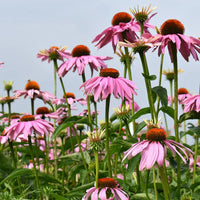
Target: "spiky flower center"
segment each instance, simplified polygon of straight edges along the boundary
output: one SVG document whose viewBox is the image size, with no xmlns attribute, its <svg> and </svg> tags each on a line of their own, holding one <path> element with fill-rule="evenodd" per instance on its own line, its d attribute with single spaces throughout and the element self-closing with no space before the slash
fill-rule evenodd
<svg viewBox="0 0 200 200">
<path fill-rule="evenodd" d="M 36 114 L 46 114 L 50 113 L 49 109 L 46 107 L 40 107 L 36 110 Z"/>
<path fill-rule="evenodd" d="M 179 88 L 178 90 L 178 94 L 188 94 L 190 92 L 185 88 Z"/>
<path fill-rule="evenodd" d="M 50 47 L 49 52 L 50 50 L 49 54 L 49 58 L 52 60 L 56 60 L 60 58 L 60 56 L 57 51 L 59 50 L 59 47 L 55 46 L 51 46 L 53 47 Z"/>
<path fill-rule="evenodd" d="M 51 52 L 52 51 L 55 51 L 59 49 L 59 47 L 55 46 L 54 46 L 50 47 Z"/>
<path fill-rule="evenodd" d="M 40 90 L 40 87 L 38 83 L 34 81 L 30 81 L 30 79 L 25 86 L 25 90 L 35 89 L 36 90 Z"/>
<path fill-rule="evenodd" d="M 132 17 L 131 15 L 125 12 L 121 12 L 117 13 L 113 16 L 111 24 L 114 26 L 119 25 L 119 23 L 127 23 L 131 21 Z"/>
<path fill-rule="evenodd" d="M 8 134 L 5 132 L 5 128 L 2 132 L 2 136 L 4 136 Z"/>
<path fill-rule="evenodd" d="M 24 115 L 26 116 L 22 116 L 20 119 L 21 123 L 23 120 L 23 122 L 30 121 L 34 121 L 35 119 L 36 118 L 32 115 Z"/>
<path fill-rule="evenodd" d="M 38 136 L 37 139 L 40 140 L 45 140 L 44 136 Z"/>
<path fill-rule="evenodd" d="M 11 119 L 17 119 L 21 117 L 18 115 L 13 115 L 12 114 Z"/>
<path fill-rule="evenodd" d="M 139 12 L 135 14 L 135 17 L 136 21 L 143 23 L 148 19 L 148 14 L 143 12 Z"/>
<path fill-rule="evenodd" d="M 75 99 L 75 97 L 74 93 L 69 92 L 67 93 L 66 94 L 67 99 L 68 98 L 72 98 Z M 63 99 L 65 96 L 66 95 L 63 95 Z"/>
<path fill-rule="evenodd" d="M 102 179 L 98 179 L 98 187 L 101 188 L 107 187 L 111 188 L 115 188 L 117 186 L 117 182 L 112 178 L 100 178 Z"/>
<path fill-rule="evenodd" d="M 110 77 L 115 78 L 119 77 L 119 71 L 113 68 L 104 68 L 106 69 L 102 69 L 100 72 L 100 76 L 103 77 Z"/>
<path fill-rule="evenodd" d="M 75 47 L 74 47 L 72 51 L 72 56 L 74 57 L 78 57 L 88 55 L 90 55 L 90 51 L 88 47 L 84 45 L 79 45 Z"/>
<path fill-rule="evenodd" d="M 162 35 L 175 34 L 183 34 L 185 29 L 182 23 L 179 21 L 175 19 L 170 19 L 166 21 L 161 25 L 161 26 L 160 30 Z"/>
<path fill-rule="evenodd" d="M 151 141 L 162 141 L 166 139 L 167 138 L 167 134 L 166 134 L 165 130 L 164 130 L 161 128 L 152 128 L 151 130 L 150 128 L 146 134 L 146 139 L 150 140 Z"/>
</svg>

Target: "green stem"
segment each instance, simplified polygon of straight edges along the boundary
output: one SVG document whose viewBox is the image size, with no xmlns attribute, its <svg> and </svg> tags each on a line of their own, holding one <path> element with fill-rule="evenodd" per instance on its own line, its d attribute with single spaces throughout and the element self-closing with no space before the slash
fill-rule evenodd
<svg viewBox="0 0 200 200">
<path fill-rule="evenodd" d="M 54 95 L 57 96 L 57 59 L 55 59 L 53 60 L 54 64 Z"/>
<path fill-rule="evenodd" d="M 46 173 L 49 174 L 49 169 L 48 165 L 49 161 L 49 142 L 47 140 L 49 139 L 45 136 L 47 135 L 44 136 L 45 144 L 45 161 Z"/>
<path fill-rule="evenodd" d="M 145 190 L 146 196 L 148 200 L 150 200 L 148 193 L 148 188 L 149 178 L 150 170 L 148 170 L 147 173 L 146 177 Z"/>
<path fill-rule="evenodd" d="M 162 167 L 159 167 L 160 177 L 162 183 L 165 199 L 165 200 L 169 200 L 170 199 L 169 194 L 170 194 L 169 191 L 169 187 L 166 173 L 164 164 Z"/>
<path fill-rule="evenodd" d="M 37 171 L 35 162 L 33 152 L 34 152 L 33 149 L 31 140 L 31 136 L 28 136 L 28 140 L 31 156 L 31 157 L 33 164 L 33 168 L 35 176 L 36 184 L 36 188 L 37 186 L 38 192 L 40 190 L 40 186 L 38 176 L 38 172 Z M 42 196 L 40 191 L 39 193 L 40 197 L 41 200 L 42 200 Z"/>
<path fill-rule="evenodd" d="M 11 102 L 8 102 L 8 127 L 10 125 L 11 113 Z M 10 90 L 7 90 L 7 96 L 10 97 Z"/>
<path fill-rule="evenodd" d="M 154 190 L 155 196 L 155 200 L 158 200 L 158 196 L 156 182 L 155 169 L 154 165 L 153 167 L 153 178 Z"/>
<path fill-rule="evenodd" d="M 141 26 L 140 34 L 142 35 L 143 34 L 144 24 L 143 22 L 140 22 L 140 28 Z"/>
<path fill-rule="evenodd" d="M 124 47 L 125 51 L 126 65 L 128 70 L 128 74 L 129 80 L 133 81 L 132 80 L 131 65 L 131 64 L 128 48 L 126 47 Z M 134 104 L 134 95 L 132 95 L 132 101 L 131 105 L 132 113 L 132 117 L 135 113 Z M 135 130 L 135 119 L 132 120 L 133 126 L 133 134 Z"/>
<path fill-rule="evenodd" d="M 94 100 L 94 104 L 95 116 L 96 130 L 98 129 L 98 117 L 97 108 L 97 104 Z"/>
<path fill-rule="evenodd" d="M 144 76 L 145 82 L 147 93 L 148 99 L 151 113 L 151 117 L 154 122 L 155 117 L 154 119 L 155 113 L 155 107 L 153 102 L 153 98 L 152 94 L 151 85 L 150 81 L 146 78 Z M 142 64 L 143 69 L 143 73 L 147 76 L 149 76 L 149 73 L 147 64 L 145 54 L 142 52 L 139 53 Z"/>
<path fill-rule="evenodd" d="M 105 116 L 106 130 L 106 149 L 107 157 L 108 171 L 109 177 L 112 177 L 111 161 L 111 159 L 109 145 L 109 113 L 110 99 L 110 95 L 109 95 L 106 100 L 105 112 Z"/>
<path fill-rule="evenodd" d="M 31 112 L 33 116 L 34 114 L 34 98 L 31 98 Z"/>
<path fill-rule="evenodd" d="M 159 77 L 159 86 L 161 86 L 162 76 L 163 62 L 164 58 L 164 54 L 161 54 L 160 68 Z M 157 101 L 157 108 L 156 117 L 156 121 L 158 121 L 158 116 L 160 103 L 160 99 L 158 96 Z"/>
<path fill-rule="evenodd" d="M 17 169 L 18 158 L 17 160 L 16 155 L 14 148 L 13 147 L 13 143 L 14 142 L 10 141 L 10 139 L 8 139 L 9 145 L 11 152 L 12 157 L 14 165 L 14 168 Z M 19 188 L 20 192 L 22 192 L 21 184 L 20 181 L 19 177 L 17 177 L 17 181 Z"/>
<path fill-rule="evenodd" d="M 171 47 L 173 59 L 174 71 L 174 128 L 176 140 L 176 142 L 180 143 L 179 132 L 178 127 L 179 129 L 178 122 L 178 68 L 177 57 L 177 53 L 176 44 L 172 43 L 171 42 Z M 181 161 L 179 156 L 177 156 L 177 186 L 178 194 L 180 197 L 181 181 Z"/>
<path fill-rule="evenodd" d="M 90 129 L 91 133 L 93 130 L 93 129 L 91 117 L 90 101 L 90 97 L 88 96 L 87 96 L 87 101 L 88 113 L 88 117 Z M 85 73 L 83 71 L 82 78 L 83 84 L 86 80 Z"/>
<path fill-rule="evenodd" d="M 170 105 L 173 109 L 173 99 L 174 101 L 173 94 L 173 80 L 170 80 L 170 89 L 171 103 Z"/>
<path fill-rule="evenodd" d="M 75 134 L 76 139 L 79 147 L 79 151 L 81 154 L 81 155 L 83 162 L 84 167 L 87 171 L 87 167 L 83 152 L 81 147 L 81 143 L 76 130 L 74 126 L 72 127 Z"/>
<path fill-rule="evenodd" d="M 165 125 L 167 136 L 169 136 L 168 122 L 167 121 L 166 115 L 167 114 L 163 113 L 165 124 Z"/>
<path fill-rule="evenodd" d="M 34 136 L 35 146 L 36 160 L 38 167 L 38 169 L 40 169 L 39 165 L 40 166 L 39 158 L 39 154 L 38 150 L 39 148 L 37 144 L 37 137 L 35 132 L 34 131 Z"/>
<path fill-rule="evenodd" d="M 137 191 L 138 193 L 141 192 L 141 174 L 139 170 L 139 164 L 137 164 L 136 167 L 137 183 L 138 187 L 137 185 Z"/>
<path fill-rule="evenodd" d="M 4 113 L 4 103 L 0 104 L 2 105 L 2 113 Z"/>
<path fill-rule="evenodd" d="M 195 147 L 194 158 L 193 171 L 193 185 L 195 183 L 196 169 L 196 163 L 198 151 L 198 142 L 199 138 L 197 134 L 196 136 Z"/>
<path fill-rule="evenodd" d="M 68 112 L 69 117 L 71 117 L 71 111 L 70 106 L 68 102 L 66 92 L 63 81 L 61 77 L 59 77 L 59 78 L 63 92 L 66 103 L 67 104 Z M 58 67 L 57 62 L 58 61 L 54 62 L 54 66 L 57 73 L 58 71 Z"/>
<path fill-rule="evenodd" d="M 96 169 L 96 188 L 98 188 L 98 184 L 99 174 L 99 162 L 98 155 L 98 151 L 94 150 L 95 163 Z"/>
<path fill-rule="evenodd" d="M 63 158 L 62 161 L 62 195 L 64 195 L 64 184 L 65 170 L 65 163 Z M 64 156 L 65 155 L 64 152 L 64 137 L 62 137 L 61 140 L 62 144 L 61 147 L 62 155 Z"/>
</svg>

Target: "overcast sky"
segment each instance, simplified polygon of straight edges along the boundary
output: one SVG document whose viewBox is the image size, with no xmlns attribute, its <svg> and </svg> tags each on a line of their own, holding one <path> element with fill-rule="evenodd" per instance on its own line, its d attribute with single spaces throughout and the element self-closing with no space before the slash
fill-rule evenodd
<svg viewBox="0 0 200 200">
<path fill-rule="evenodd" d="M 106 62 L 109 67 L 117 68 L 122 73 L 123 67 L 118 58 L 114 53 L 110 44 L 99 50 L 91 42 L 95 36 L 111 25 L 112 17 L 118 12 L 130 12 L 128 8 L 133 8 L 137 6 L 147 6 L 151 3 L 152 7 L 158 6 L 155 11 L 157 15 L 153 17 L 150 23 L 159 27 L 166 19 L 178 19 L 185 25 L 185 35 L 200 37 L 199 19 L 200 15 L 199 9 L 200 5 L 200 1 L 196 0 L 189 1 L 175 0 L 164 1 L 160 0 L 101 0 L 96 1 L 92 0 L 35 0 L 0 0 L 0 8 L 1 6 L 0 19 L 1 34 L 0 41 L 0 61 L 5 62 L 4 66 L 0 70 L 0 96 L 7 95 L 3 89 L 3 80 L 8 81 L 14 81 L 13 90 L 23 90 L 28 79 L 34 80 L 38 82 L 42 91 L 48 91 L 53 93 L 53 68 L 52 63 L 43 62 L 35 56 L 40 50 L 54 46 L 63 46 L 67 45 L 68 50 L 72 50 L 76 45 L 82 44 L 89 47 L 92 55 L 110 56 L 114 59 Z M 188 63 L 180 56 L 178 61 L 179 67 L 186 71 L 179 76 L 179 87 L 185 87 L 192 93 L 198 93 L 199 85 L 200 63 L 194 61 L 192 57 Z M 146 94 L 140 61 L 137 55 L 133 65 L 134 74 L 132 79 L 138 87 L 138 95 L 135 99 L 141 107 L 146 106 L 148 102 L 143 99 Z M 77 98 L 82 96 L 83 93 L 79 90 L 81 83 L 81 79 L 76 72 L 70 72 L 64 78 L 65 87 L 67 92 L 74 92 Z M 160 60 L 156 52 L 149 51 L 147 57 L 150 70 L 150 74 L 158 74 L 159 70 Z M 19 112 L 30 112 L 30 100 L 21 98 L 13 104 L 12 111 Z M 164 69 L 173 68 L 167 54 L 164 59 Z M 58 89 L 59 87 L 58 97 L 62 97 L 62 92 L 58 81 Z M 169 87 L 168 82 L 164 81 L 164 86 Z M 154 80 L 153 85 L 156 86 L 159 82 Z M 42 105 L 39 99 L 37 103 Z M 117 106 L 111 104 L 111 108 Z M 153 35 L 156 32 L 152 31 Z"/>
</svg>

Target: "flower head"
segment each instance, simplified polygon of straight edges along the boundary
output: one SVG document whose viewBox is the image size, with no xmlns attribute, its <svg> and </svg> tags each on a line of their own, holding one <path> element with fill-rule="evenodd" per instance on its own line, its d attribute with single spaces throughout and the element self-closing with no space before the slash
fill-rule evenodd
<svg viewBox="0 0 200 200">
<path fill-rule="evenodd" d="M 47 135 L 54 132 L 54 128 L 46 120 L 40 119 L 34 119 L 36 118 L 32 115 L 25 115 L 21 117 L 20 120 L 13 123 L 8 127 L 5 130 L 5 134 L 8 140 L 9 139 L 11 140 L 9 141 L 16 140 L 20 137 L 21 137 L 24 139 L 28 140 L 28 136 L 32 136 L 33 132 L 34 131 L 37 135 L 42 136 Z"/>
<path fill-rule="evenodd" d="M 16 95 L 12 96 L 0 97 L 0 103 L 6 104 L 4 103 L 10 103 L 14 101 L 14 100 L 20 98 Z"/>
<path fill-rule="evenodd" d="M 166 148 L 168 147 L 174 155 L 177 154 L 181 157 L 184 162 L 186 163 L 185 159 L 180 152 L 181 152 L 188 158 L 187 154 L 185 150 L 189 152 L 189 153 L 193 153 L 190 149 L 184 146 L 183 145 L 172 140 L 167 139 L 167 135 L 164 129 L 160 128 L 152 128 L 147 131 L 146 136 L 146 140 L 141 141 L 134 144 L 132 146 L 129 150 L 126 151 L 123 160 L 128 157 L 128 159 L 129 159 L 141 152 L 141 159 L 139 167 L 140 172 L 141 171 L 145 168 L 150 169 L 157 163 L 159 167 L 163 166 L 163 164 L 165 160 L 166 153 Z"/>
<path fill-rule="evenodd" d="M 4 85 L 4 89 L 8 91 L 12 90 L 13 82 L 14 81 L 3 81 Z"/>
<path fill-rule="evenodd" d="M 116 49 L 116 48 L 118 41 L 124 41 L 124 39 L 126 39 L 131 42 L 134 42 L 138 37 L 136 33 L 136 31 L 140 31 L 140 25 L 135 21 L 134 20 L 131 15 L 125 12 L 119 12 L 113 16 L 112 22 L 112 26 L 106 29 L 102 32 L 96 36 L 92 42 L 97 42 L 96 47 L 97 45 L 98 49 L 102 48 L 102 47 L 111 42 L 112 42 L 112 46 L 115 53 Z"/>
<path fill-rule="evenodd" d="M 98 130 L 96 130 L 92 132 L 86 131 L 87 136 L 88 134 L 89 144 L 91 149 L 97 151 L 102 151 L 103 148 L 102 139 L 104 137 L 105 133 L 105 131 L 100 129 Z"/>
<path fill-rule="evenodd" d="M 35 118 L 40 118 L 44 119 L 47 118 L 58 119 L 59 117 L 58 113 L 56 112 L 50 112 L 49 108 L 47 107 L 39 107 L 38 109 L 37 107 Z"/>
<path fill-rule="evenodd" d="M 193 58 L 198 61 L 198 55 L 196 54 L 200 52 L 200 40 L 196 38 L 189 36 L 187 36 L 183 35 L 185 29 L 182 23 L 179 21 L 175 19 L 170 19 L 166 21 L 161 25 L 160 32 L 162 34 L 159 34 L 155 36 L 147 35 L 146 33 L 145 37 L 156 37 L 154 42 L 160 42 L 160 46 L 158 48 L 158 55 L 166 53 L 165 52 L 165 47 L 168 47 L 169 52 L 171 60 L 173 63 L 173 58 L 172 54 L 171 45 L 172 44 L 176 45 L 176 48 L 187 62 L 189 59 L 190 54 L 192 54 Z"/>
<path fill-rule="evenodd" d="M 134 53 L 141 53 L 145 52 L 150 48 L 154 48 L 152 47 L 156 46 L 156 43 L 153 44 L 151 41 L 151 38 L 148 39 L 144 38 L 139 38 L 139 39 L 132 43 L 126 40 L 125 42 L 119 42 L 119 45 L 122 46 L 126 47 L 130 47 L 132 48 Z"/>
<path fill-rule="evenodd" d="M 113 108 L 113 110 L 114 110 L 116 114 L 119 119 L 125 120 L 129 119 L 130 115 L 130 107 L 128 103 L 125 107 L 125 105 L 118 108 Z"/>
<path fill-rule="evenodd" d="M 87 192 L 83 198 L 81 199 L 84 200 L 88 200 L 91 195 L 91 199 L 96 200 L 100 199 L 103 200 L 115 200 L 113 199 L 120 200 L 128 200 L 129 198 L 127 194 L 119 187 L 119 183 L 112 178 L 102 178 L 98 180 L 98 188 L 94 187 L 91 188 L 86 191 Z"/>
<path fill-rule="evenodd" d="M 40 87 L 38 83 L 34 81 L 30 81 L 30 79 L 25 86 L 25 90 L 16 90 L 12 92 L 16 93 L 16 96 L 19 97 L 24 95 L 24 97 L 25 99 L 28 95 L 31 99 L 40 98 L 45 102 L 43 103 L 45 103 L 50 100 L 56 98 L 55 95 L 52 94 L 48 92 L 44 91 L 40 91 Z"/>
<path fill-rule="evenodd" d="M 87 105 L 87 104 L 86 100 L 82 98 L 77 98 L 79 99 L 75 98 L 75 97 L 74 93 L 68 92 L 66 94 L 67 100 L 70 106 L 71 105 L 72 105 L 77 102 L 81 104 L 82 105 Z M 51 101 L 52 104 L 61 105 L 59 104 L 64 104 L 66 103 L 65 96 L 64 94 L 63 97 L 63 98 L 58 99 L 56 98 Z"/>
<path fill-rule="evenodd" d="M 193 111 L 200 112 L 200 95 L 191 95 L 191 96 L 186 98 L 186 99 L 181 102 L 181 104 L 185 105 L 184 106 L 184 111 L 182 112 L 188 112 Z"/>
<path fill-rule="evenodd" d="M 186 88 L 179 88 L 178 91 L 178 99 L 179 103 L 180 103 L 187 98 L 191 96 L 192 96 Z"/>
<path fill-rule="evenodd" d="M 117 98 L 121 97 L 124 101 L 125 98 L 130 101 L 132 100 L 132 95 L 136 95 L 135 89 L 137 89 L 136 85 L 131 81 L 127 79 L 120 77 L 119 76 L 119 71 L 113 68 L 107 68 L 100 71 L 100 76 L 92 78 L 83 83 L 80 88 L 84 87 L 86 97 L 94 92 L 94 101 L 96 101 L 96 103 L 99 98 L 102 100 L 106 99 L 108 96 L 112 94 Z"/>
<path fill-rule="evenodd" d="M 42 61 L 48 60 L 48 62 L 52 61 L 53 60 L 59 60 L 64 61 L 63 59 L 63 55 L 70 55 L 70 52 L 65 50 L 68 48 L 65 45 L 63 48 L 55 46 L 53 46 L 48 49 L 42 50 L 40 50 L 40 51 L 37 55 L 38 58 L 41 58 Z"/>
<path fill-rule="evenodd" d="M 167 80 L 171 81 L 174 80 L 174 69 L 171 70 L 169 69 L 167 70 L 163 70 L 162 73 L 163 74 L 165 75 Z M 183 72 L 185 71 L 182 69 L 178 69 L 178 74 L 182 73 Z"/>
<path fill-rule="evenodd" d="M 107 67 L 107 65 L 103 62 L 106 60 L 112 59 L 110 58 L 112 57 L 102 56 L 94 56 L 90 55 L 90 51 L 88 47 L 84 45 L 79 45 L 75 47 L 74 48 L 72 51 L 72 55 L 70 56 L 64 56 L 68 59 L 64 62 L 63 62 L 59 68 L 58 73 L 61 78 L 62 75 L 62 77 L 66 75 L 72 68 L 73 70 L 73 72 L 77 70 L 79 75 L 82 75 L 85 71 L 86 64 L 87 65 L 89 65 L 91 70 L 92 75 L 94 70 L 98 71 L 98 69 L 102 69 Z"/>
<path fill-rule="evenodd" d="M 4 62 L 0 62 L 0 67 L 3 67 Z"/>
<path fill-rule="evenodd" d="M 114 53 L 120 57 L 120 61 L 125 64 L 126 64 L 127 60 L 126 62 L 126 56 L 124 52 L 123 52 L 121 47 L 122 46 L 118 47 L 118 51 L 114 51 L 116 52 Z M 134 55 L 133 51 L 130 51 L 129 54 L 129 61 L 131 64 L 134 58 L 135 58 Z"/>
<path fill-rule="evenodd" d="M 130 10 L 134 16 L 136 20 L 137 21 L 141 23 L 143 23 L 149 18 L 149 14 L 156 9 L 156 7 L 152 8 L 151 7 L 151 3 L 148 7 L 144 6 L 146 7 L 141 7 L 143 8 L 140 10 L 138 5 L 137 8 L 131 9 Z"/>
</svg>

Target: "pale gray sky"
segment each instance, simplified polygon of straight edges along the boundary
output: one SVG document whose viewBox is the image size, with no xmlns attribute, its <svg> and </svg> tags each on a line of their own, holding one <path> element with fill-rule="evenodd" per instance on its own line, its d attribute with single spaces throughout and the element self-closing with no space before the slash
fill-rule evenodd
<svg viewBox="0 0 200 200">
<path fill-rule="evenodd" d="M 23 89 L 28 79 L 37 81 L 40 85 L 42 91 L 48 91 L 53 93 L 53 68 L 52 63 L 43 62 L 35 56 L 40 50 L 54 46 L 63 46 L 67 45 L 68 50 L 72 50 L 76 45 L 83 44 L 89 47 L 92 55 L 112 56 L 115 59 L 107 61 L 108 67 L 114 67 L 118 69 L 122 72 L 123 68 L 117 56 L 113 54 L 111 43 L 99 50 L 91 42 L 95 36 L 111 25 L 112 17 L 118 12 L 124 11 L 130 13 L 129 8 L 133 8 L 137 6 L 148 6 L 150 3 L 153 7 L 157 6 L 157 15 L 153 17 L 150 23 L 159 27 L 165 20 L 173 18 L 180 20 L 185 25 L 185 35 L 200 37 L 200 30 L 198 20 L 200 17 L 199 6 L 200 8 L 200 1 L 196 0 L 189 1 L 175 0 L 162 1 L 160 0 L 101 0 L 97 1 L 89 0 L 75 0 L 71 1 L 67 0 L 5 0 L 7 1 L 0 0 L 1 9 L 0 16 L 1 37 L 0 38 L 0 61 L 6 62 L 4 67 L 0 69 L 0 95 L 7 95 L 3 90 L 3 80 L 8 81 L 14 81 L 14 90 L 18 90 Z M 194 61 L 192 57 L 188 63 L 180 56 L 178 61 L 179 67 L 186 71 L 179 76 L 179 87 L 185 87 L 192 93 L 198 93 L 199 85 L 200 63 Z M 137 55 L 133 66 L 134 73 L 133 80 L 138 87 L 138 95 L 135 99 L 141 107 L 148 105 L 143 99 L 146 94 L 140 61 Z M 66 87 L 66 91 L 74 92 L 77 97 L 82 97 L 82 92 L 78 90 L 81 84 L 81 79 L 76 72 L 74 73 L 70 72 L 64 78 L 64 82 Z M 160 60 L 156 52 L 152 53 L 149 51 L 147 57 L 151 74 L 158 74 L 159 70 Z M 16 112 L 30 112 L 30 100 L 21 98 L 13 104 L 12 110 Z M 164 59 L 164 69 L 173 68 L 167 53 Z M 58 97 L 63 95 L 58 81 L 58 88 L 60 91 Z M 154 80 L 153 85 L 156 86 L 159 82 Z M 164 81 L 164 86 L 168 87 L 168 82 Z M 117 104 L 113 103 L 112 107 L 116 107 Z M 36 105 L 41 104 L 39 99 Z M 99 75 L 96 72 L 94 76 Z"/>
</svg>

